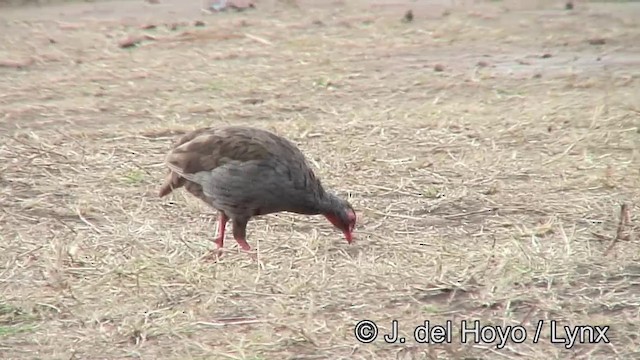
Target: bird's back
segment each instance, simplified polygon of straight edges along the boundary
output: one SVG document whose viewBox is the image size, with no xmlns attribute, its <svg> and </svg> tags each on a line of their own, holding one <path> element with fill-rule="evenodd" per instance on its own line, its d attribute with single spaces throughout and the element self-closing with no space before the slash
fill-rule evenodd
<svg viewBox="0 0 640 360">
<path fill-rule="evenodd" d="M 161 197 L 172 191 L 170 190 L 184 185 L 189 192 L 231 216 L 251 216 L 283 211 L 313 214 L 318 212 L 316 205 L 319 197 L 325 195 L 322 186 L 301 151 L 292 143 L 284 138 L 265 130 L 241 126 L 200 129 L 185 135 L 177 141 L 167 157 L 166 163 L 172 170 L 160 191 Z"/>
</svg>

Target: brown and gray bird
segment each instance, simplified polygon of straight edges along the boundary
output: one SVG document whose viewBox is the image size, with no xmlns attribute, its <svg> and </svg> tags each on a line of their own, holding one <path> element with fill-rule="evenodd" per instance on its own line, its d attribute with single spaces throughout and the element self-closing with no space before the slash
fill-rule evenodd
<svg viewBox="0 0 640 360">
<path fill-rule="evenodd" d="M 351 243 L 356 220 L 355 211 L 347 201 L 325 190 L 320 181 L 309 166 L 304 154 L 290 141 L 269 131 L 245 126 L 230 126 L 214 128 L 201 128 L 179 138 L 165 159 L 169 171 L 158 195 L 162 197 L 183 186 L 190 193 L 218 211 L 218 235 L 214 242 L 217 246 L 216 254 L 222 249 L 227 221 L 232 220 L 234 238 L 243 250 L 250 251 L 250 247 L 246 241 L 246 226 L 251 217 L 279 212 L 288 212 L 307 215 L 323 215 L 333 226 L 342 231 L 347 242 Z"/>
</svg>

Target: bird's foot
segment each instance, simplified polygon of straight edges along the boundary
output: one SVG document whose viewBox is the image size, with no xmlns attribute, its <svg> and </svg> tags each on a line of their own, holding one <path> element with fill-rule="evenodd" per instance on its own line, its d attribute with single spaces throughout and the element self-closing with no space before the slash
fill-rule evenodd
<svg viewBox="0 0 640 360">
<path fill-rule="evenodd" d="M 245 251 L 251 251 L 251 247 L 250 246 L 246 241 L 246 240 L 240 237 L 237 237 L 236 240 L 240 248 Z"/>
<path fill-rule="evenodd" d="M 201 259 L 201 260 L 210 261 L 217 261 L 222 257 L 223 253 L 223 248 L 221 247 L 217 247 L 219 248 L 209 250 Z"/>
<path fill-rule="evenodd" d="M 238 237 L 236 240 L 238 244 L 238 246 L 243 250 L 241 251 L 247 253 L 252 260 L 257 261 L 257 252 L 252 250 L 251 246 L 247 243 L 245 239 Z"/>
<path fill-rule="evenodd" d="M 254 261 L 258 261 L 257 253 L 258 252 L 254 251 L 243 249 L 243 252 L 247 253 L 250 259 L 252 259 Z"/>
</svg>

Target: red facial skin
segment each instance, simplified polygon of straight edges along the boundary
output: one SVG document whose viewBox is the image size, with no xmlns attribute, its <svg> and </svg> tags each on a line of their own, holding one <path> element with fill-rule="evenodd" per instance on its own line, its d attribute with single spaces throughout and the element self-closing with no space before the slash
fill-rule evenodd
<svg viewBox="0 0 640 360">
<path fill-rule="evenodd" d="M 348 224 L 343 223 L 340 218 L 332 214 L 325 214 L 325 216 L 330 223 L 334 226 L 342 231 L 344 235 L 347 242 L 351 244 L 353 240 L 353 231 L 355 227 L 356 221 L 356 216 L 354 212 L 350 212 L 348 215 L 349 220 Z"/>
</svg>

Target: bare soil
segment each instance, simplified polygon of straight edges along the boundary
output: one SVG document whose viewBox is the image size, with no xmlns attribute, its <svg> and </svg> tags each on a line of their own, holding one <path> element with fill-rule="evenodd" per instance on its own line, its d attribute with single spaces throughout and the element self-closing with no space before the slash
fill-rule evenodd
<svg viewBox="0 0 640 360">
<path fill-rule="evenodd" d="M 0 359 L 15 359 L 635 359 L 639 357 L 640 289 L 640 104 L 640 2 L 577 2 L 571 11 L 560 1 L 257 1 L 254 9 L 205 14 L 197 1 L 161 0 L 159 4 L 137 1 L 50 3 L 0 6 Z M 239 251 L 229 233 L 226 254 L 217 262 L 200 259 L 214 246 L 215 212 L 181 190 L 162 200 L 156 196 L 166 170 L 161 163 L 175 137 L 200 126 L 247 124 L 273 130 L 295 141 L 311 160 L 325 185 L 351 201 L 359 215 L 356 243 L 349 245 L 325 219 L 283 213 L 255 218 L 249 225 L 248 242 L 259 251 L 258 262 Z M 481 320 L 481 325 L 524 326 L 527 337 L 523 342 L 460 342 L 461 321 Z M 609 343 L 564 345 L 551 342 L 550 320 L 557 320 L 558 337 L 565 337 L 565 326 L 608 326 Z M 417 344 L 413 329 L 427 320 L 436 325 L 452 320 L 452 342 L 442 344 Z M 353 328 L 363 318 L 378 323 L 379 335 L 371 344 L 357 341 Z M 387 345 L 383 339 L 394 319 L 405 342 Z M 402 21 L 407 10 L 412 10 L 413 21 Z M 539 341 L 533 342 L 540 323 Z"/>
</svg>

